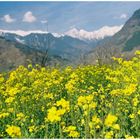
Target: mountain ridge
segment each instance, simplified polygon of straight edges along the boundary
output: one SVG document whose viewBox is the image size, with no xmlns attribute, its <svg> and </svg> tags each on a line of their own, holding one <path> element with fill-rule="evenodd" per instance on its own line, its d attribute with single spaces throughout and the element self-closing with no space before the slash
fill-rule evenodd
<svg viewBox="0 0 140 140">
<path fill-rule="evenodd" d="M 7 33 L 17 34 L 18 35 L 23 36 L 23 37 L 28 35 L 32 33 L 39 34 L 46 34 L 50 33 L 55 37 L 59 37 L 57 38 L 65 36 L 71 36 L 71 37 L 86 41 L 87 39 L 87 41 L 92 40 L 99 40 L 109 36 L 112 36 L 113 35 L 120 30 L 123 26 L 124 25 L 119 25 L 121 26 L 104 26 L 96 30 L 92 31 L 87 31 L 83 29 L 81 29 L 73 28 L 67 31 L 62 34 L 58 33 L 52 33 L 47 31 L 37 30 L 28 31 L 20 30 L 4 30 L 0 29 L 0 34 L 2 37 L 2 34 Z"/>
<path fill-rule="evenodd" d="M 140 8 L 133 13 L 133 14 L 126 22 L 120 31 L 115 34 L 106 41 L 101 44 L 96 46 L 88 55 L 89 58 L 88 59 L 94 60 L 99 59 L 103 61 L 104 62 L 105 62 L 107 58 L 110 63 L 111 59 L 112 56 L 121 57 L 123 56 L 125 59 L 129 59 L 133 57 L 134 55 L 135 50 L 140 49 Z"/>
</svg>

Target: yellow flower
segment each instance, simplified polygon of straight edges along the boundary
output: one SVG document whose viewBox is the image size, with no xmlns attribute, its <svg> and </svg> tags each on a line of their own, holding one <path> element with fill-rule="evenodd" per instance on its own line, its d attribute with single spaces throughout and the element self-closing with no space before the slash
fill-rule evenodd
<svg viewBox="0 0 140 140">
<path fill-rule="evenodd" d="M 83 118 L 81 121 L 81 125 L 84 125 L 85 124 L 85 120 Z"/>
<path fill-rule="evenodd" d="M 99 129 L 101 127 L 98 125 L 94 128 Z"/>
<path fill-rule="evenodd" d="M 59 115 L 63 115 L 66 111 L 65 109 L 60 109 L 58 110 L 57 111 L 58 116 Z"/>
<path fill-rule="evenodd" d="M 80 96 L 78 99 L 78 105 L 81 106 L 86 103 L 85 97 L 84 96 Z"/>
<path fill-rule="evenodd" d="M 113 138 L 113 131 L 108 131 L 110 132 L 106 132 L 105 137 L 106 139 L 110 139 Z"/>
<path fill-rule="evenodd" d="M 68 127 L 67 127 L 65 131 L 67 132 L 76 130 L 76 127 L 74 126 L 70 126 Z"/>
<path fill-rule="evenodd" d="M 93 95 L 89 95 L 84 98 L 86 99 L 87 103 L 91 103 L 93 100 Z"/>
<path fill-rule="evenodd" d="M 94 125 L 101 123 L 101 121 L 95 114 L 92 118 L 92 121 Z"/>
<path fill-rule="evenodd" d="M 120 130 L 120 128 L 119 124 L 114 124 L 112 127 L 117 130 Z"/>
<path fill-rule="evenodd" d="M 68 135 L 69 137 L 76 138 L 80 136 L 80 134 L 76 131 L 76 127 L 74 126 L 67 126 L 69 127 L 65 128 L 64 132 L 70 133 Z"/>
<path fill-rule="evenodd" d="M 12 103 L 13 102 L 15 98 L 14 97 L 10 97 L 6 99 L 5 102 L 6 103 Z"/>
<path fill-rule="evenodd" d="M 89 104 L 89 109 L 95 109 L 97 105 L 95 102 L 93 102 Z"/>
<path fill-rule="evenodd" d="M 132 102 L 134 106 L 137 106 L 139 102 L 138 98 L 133 98 Z"/>
<path fill-rule="evenodd" d="M 46 121 L 55 122 L 57 122 L 61 120 L 61 114 L 62 116 L 65 112 L 65 110 L 63 109 L 57 110 L 57 108 L 55 107 L 53 107 L 48 110 L 48 114 L 47 118 L 45 118 Z"/>
<path fill-rule="evenodd" d="M 120 94 L 121 94 L 122 90 L 121 92 L 121 89 L 115 89 L 111 91 L 110 94 L 116 96 Z"/>
<path fill-rule="evenodd" d="M 78 105 L 82 107 L 84 110 L 90 109 L 94 108 L 92 109 L 96 108 L 96 104 L 97 103 L 93 102 L 93 97 L 95 96 L 91 95 L 87 95 L 89 96 L 80 96 L 78 99 Z"/>
<path fill-rule="evenodd" d="M 135 115 L 134 114 L 130 114 L 129 117 L 129 118 L 134 119 L 135 117 Z"/>
<path fill-rule="evenodd" d="M 140 51 L 138 49 L 136 52 L 135 50 L 135 55 L 140 55 Z"/>
<path fill-rule="evenodd" d="M 14 112 L 14 108 L 8 108 L 8 112 L 13 113 Z"/>
<path fill-rule="evenodd" d="M 1 113 L 0 115 L 0 119 L 7 117 L 11 114 L 7 113 Z"/>
<path fill-rule="evenodd" d="M 69 93 L 73 93 L 75 89 L 75 87 L 76 81 L 73 79 L 69 80 L 65 85 L 65 87 Z"/>
<path fill-rule="evenodd" d="M 81 135 L 76 131 L 70 131 L 69 135 L 68 136 L 73 138 L 77 138 Z"/>
<path fill-rule="evenodd" d="M 93 126 L 93 122 L 89 122 L 89 127 L 92 128 Z"/>
<path fill-rule="evenodd" d="M 34 132 L 35 130 L 36 132 L 36 128 L 33 124 L 33 126 L 29 126 L 28 128 L 30 133 Z"/>
<path fill-rule="evenodd" d="M 56 102 L 57 107 L 58 106 L 63 106 L 61 107 L 67 111 L 69 111 L 70 107 L 69 108 L 70 104 L 69 106 L 69 101 L 66 101 L 66 100 L 62 98 L 61 100 Z"/>
<path fill-rule="evenodd" d="M 22 113 L 18 113 L 16 116 L 18 117 L 16 119 L 18 120 L 25 121 L 25 115 Z"/>
<path fill-rule="evenodd" d="M 7 88 L 7 94 L 11 96 L 15 96 L 19 91 L 18 88 L 14 87 L 15 88 L 10 87 L 12 88 Z"/>
<path fill-rule="evenodd" d="M 134 136 L 126 135 L 125 134 L 125 138 L 128 139 L 134 139 Z"/>
<path fill-rule="evenodd" d="M 138 110 L 137 114 L 140 115 L 140 110 Z"/>
<path fill-rule="evenodd" d="M 105 125 L 110 127 L 110 126 L 114 125 L 112 124 L 116 122 L 118 118 L 114 115 L 110 114 L 109 113 L 105 120 Z"/>
<path fill-rule="evenodd" d="M 129 96 L 133 93 L 135 92 L 137 84 L 130 84 L 127 88 L 123 90 L 124 94 Z"/>
<path fill-rule="evenodd" d="M 41 108 L 42 113 L 43 111 L 44 113 L 45 108 L 43 105 Z"/>
<path fill-rule="evenodd" d="M 17 117 L 22 118 L 26 116 L 22 113 L 18 113 L 17 116 Z"/>
<path fill-rule="evenodd" d="M 6 130 L 6 131 L 10 137 L 14 138 L 18 138 L 21 137 L 21 132 L 20 127 L 16 126 L 15 126 L 11 125 L 13 126 L 8 126 Z"/>
</svg>

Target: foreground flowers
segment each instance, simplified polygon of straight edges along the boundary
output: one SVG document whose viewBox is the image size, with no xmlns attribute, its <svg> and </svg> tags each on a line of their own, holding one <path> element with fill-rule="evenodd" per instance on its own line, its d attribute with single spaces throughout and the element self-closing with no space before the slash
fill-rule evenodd
<svg viewBox="0 0 140 140">
<path fill-rule="evenodd" d="M 19 66 L 17 69 L 5 74 L 0 74 L 0 137 L 3 138 L 140 138 L 140 132 L 139 134 L 140 126 L 139 122 L 140 120 L 140 101 L 139 103 L 140 95 L 140 54 L 138 51 L 135 57 L 128 61 L 125 61 L 121 58 L 114 58 L 114 63 L 110 65 L 94 66 L 84 66 L 75 68 L 69 67 L 62 69 L 34 67 L 31 66 L 27 68 L 23 66 Z"/>
<path fill-rule="evenodd" d="M 17 138 L 21 137 L 21 134 L 20 127 L 14 126 L 8 126 L 6 130 L 6 131 L 9 135 L 10 136 L 13 138 Z"/>
</svg>

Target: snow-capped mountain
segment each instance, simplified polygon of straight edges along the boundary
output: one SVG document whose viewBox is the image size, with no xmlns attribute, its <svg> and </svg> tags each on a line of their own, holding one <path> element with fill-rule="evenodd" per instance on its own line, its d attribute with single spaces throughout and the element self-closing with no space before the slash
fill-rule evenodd
<svg viewBox="0 0 140 140">
<path fill-rule="evenodd" d="M 17 42 L 24 45 L 28 46 L 30 48 L 35 49 L 40 51 L 44 51 L 49 45 L 49 51 L 51 55 L 56 55 L 60 56 L 64 58 L 77 57 L 79 54 L 88 52 L 90 51 L 100 43 L 101 43 L 108 37 L 113 35 L 117 32 L 122 28 L 122 24 L 121 26 L 112 26 L 114 27 L 105 26 L 98 30 L 91 32 L 86 31 L 82 29 L 80 30 L 79 30 L 75 28 L 68 31 L 63 34 L 55 33 L 49 33 L 46 31 L 37 30 L 31 31 L 15 30 L 17 31 L 1 30 L 0 31 L 0 36 L 4 37 L 7 40 L 14 41 L 12 42 Z"/>
<path fill-rule="evenodd" d="M 45 48 L 49 48 L 49 54 L 52 55 L 60 56 L 67 59 L 67 58 L 71 58 L 76 57 L 81 53 L 87 52 L 91 50 L 92 48 L 92 46 L 86 42 L 82 40 L 68 36 L 67 35 L 58 37 L 58 34 L 57 36 L 51 33 L 31 33 L 23 36 L 23 33 L 22 36 L 18 35 L 12 32 L 11 33 L 5 32 L 3 33 L 2 31 L 1 36 L 7 40 L 14 42 L 18 42 L 19 43 L 27 46 L 30 48 L 40 51 L 44 52 L 47 49 Z"/>
<path fill-rule="evenodd" d="M 70 36 L 76 38 L 83 40 L 98 40 L 106 38 L 104 37 L 112 36 L 119 31 L 120 31 L 123 26 L 124 25 L 119 25 L 121 26 L 115 26 L 109 27 L 111 26 L 105 26 L 101 28 L 98 30 L 97 30 L 90 32 L 87 31 L 82 29 L 78 30 L 79 29 L 74 28 L 66 32 L 65 34 Z"/>
<path fill-rule="evenodd" d="M 37 34 L 48 34 L 48 32 L 47 31 L 35 30 L 30 31 L 18 30 L 4 30 L 0 29 L 0 35 L 4 35 L 4 33 L 17 34 L 15 35 L 23 36 L 23 37 L 28 35 L 32 33 Z M 54 37 L 58 37 L 63 36 L 57 33 L 52 33 Z"/>
<path fill-rule="evenodd" d="M 119 25 L 121 26 L 104 26 L 101 28 L 97 30 L 93 31 L 87 31 L 83 29 L 79 29 L 79 30 L 75 28 L 69 30 L 62 34 L 58 33 L 51 33 L 53 36 L 58 38 L 61 37 L 66 36 L 64 35 L 70 36 L 74 38 L 77 38 L 81 40 L 87 41 L 96 40 L 100 40 L 105 38 L 106 37 L 112 36 L 119 31 L 120 31 L 123 26 L 124 25 Z M 0 35 L 4 35 L 2 34 L 7 33 L 16 34 L 22 36 L 26 36 L 32 33 L 37 34 L 48 34 L 48 32 L 47 31 L 35 30 L 31 31 L 15 30 L 17 31 L 11 30 L 0 30 Z"/>
</svg>

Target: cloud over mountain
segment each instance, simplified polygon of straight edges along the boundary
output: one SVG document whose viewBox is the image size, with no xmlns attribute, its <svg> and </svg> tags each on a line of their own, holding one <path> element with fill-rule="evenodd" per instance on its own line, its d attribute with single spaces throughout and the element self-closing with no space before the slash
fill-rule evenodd
<svg viewBox="0 0 140 140">
<path fill-rule="evenodd" d="M 31 11 L 29 11 L 25 13 L 23 18 L 23 22 L 27 22 L 31 23 L 36 21 L 37 19 L 36 18 Z"/>
<path fill-rule="evenodd" d="M 7 23 L 11 23 L 15 21 L 15 19 L 14 19 L 8 14 L 7 14 L 3 16 L 2 20 Z"/>
<path fill-rule="evenodd" d="M 126 19 L 127 18 L 127 14 L 123 13 L 125 14 L 122 14 L 120 15 L 120 19 Z"/>
</svg>

